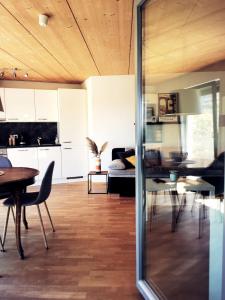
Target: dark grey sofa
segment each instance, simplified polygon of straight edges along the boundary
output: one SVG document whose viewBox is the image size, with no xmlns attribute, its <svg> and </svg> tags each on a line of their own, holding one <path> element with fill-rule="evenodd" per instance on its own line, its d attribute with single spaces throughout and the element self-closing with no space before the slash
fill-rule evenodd
<svg viewBox="0 0 225 300">
<path fill-rule="evenodd" d="M 130 196 L 134 197 L 135 195 L 135 168 L 131 169 L 121 170 L 109 170 L 108 185 L 108 191 L 109 193 L 113 193 L 120 194 L 120 196 Z M 116 148 L 112 149 L 112 160 L 117 159 L 119 159 L 118 152 L 125 152 L 125 148 Z"/>
</svg>

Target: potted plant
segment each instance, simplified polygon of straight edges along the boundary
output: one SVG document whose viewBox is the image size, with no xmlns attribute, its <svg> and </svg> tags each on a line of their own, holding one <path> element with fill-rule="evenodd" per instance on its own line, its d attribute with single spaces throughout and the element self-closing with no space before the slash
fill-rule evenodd
<svg viewBox="0 0 225 300">
<path fill-rule="evenodd" d="M 101 147 L 99 151 L 98 147 L 94 141 L 88 137 L 86 137 L 87 142 L 90 150 L 93 155 L 94 155 L 95 159 L 95 169 L 96 173 L 100 173 L 101 171 L 101 156 L 102 152 L 106 149 L 108 142 L 105 142 Z"/>
</svg>

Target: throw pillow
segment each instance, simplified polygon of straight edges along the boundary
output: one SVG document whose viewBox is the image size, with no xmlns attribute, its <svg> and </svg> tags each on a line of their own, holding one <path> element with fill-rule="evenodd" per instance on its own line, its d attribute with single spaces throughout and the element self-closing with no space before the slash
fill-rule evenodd
<svg viewBox="0 0 225 300">
<path fill-rule="evenodd" d="M 135 167 L 127 160 L 125 159 L 128 157 L 133 156 L 135 155 L 135 151 L 134 149 L 130 149 L 130 150 L 123 152 L 118 152 L 118 155 L 122 161 L 125 165 L 126 169 L 133 168 Z"/>
<path fill-rule="evenodd" d="M 134 154 L 133 156 L 128 157 L 125 159 L 135 167 L 136 159 Z"/>
<path fill-rule="evenodd" d="M 115 161 L 114 159 L 108 167 L 109 169 L 114 170 L 120 170 L 125 169 L 125 165 L 122 161 L 121 159 L 115 159 Z"/>
</svg>

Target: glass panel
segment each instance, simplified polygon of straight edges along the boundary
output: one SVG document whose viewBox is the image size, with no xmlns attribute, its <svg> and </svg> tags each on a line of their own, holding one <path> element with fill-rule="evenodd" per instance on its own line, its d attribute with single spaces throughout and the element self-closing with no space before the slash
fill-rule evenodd
<svg viewBox="0 0 225 300">
<path fill-rule="evenodd" d="M 149 286 L 160 299 L 198 299 L 222 299 L 222 289 L 224 209 L 224 181 L 225 111 L 223 94 L 225 74 L 223 69 L 225 65 L 213 47 L 216 36 L 223 35 L 218 22 L 225 19 L 224 3 L 205 0 L 200 2 L 192 1 L 160 0 L 156 1 L 145 1 L 142 7 L 142 123 L 137 126 L 143 129 L 141 146 L 143 154 L 141 159 L 142 165 L 143 185 L 145 189 L 143 199 L 142 223 L 144 227 L 143 238 L 142 276 Z"/>
</svg>

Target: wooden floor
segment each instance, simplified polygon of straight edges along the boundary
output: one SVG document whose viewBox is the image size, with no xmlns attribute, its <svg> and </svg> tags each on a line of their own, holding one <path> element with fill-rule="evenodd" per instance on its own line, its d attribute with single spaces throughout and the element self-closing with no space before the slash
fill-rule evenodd
<svg viewBox="0 0 225 300">
<path fill-rule="evenodd" d="M 161 290 L 166 299 L 181 300 L 205 300 L 209 299 L 208 295 L 209 285 L 209 211 L 207 211 L 206 216 L 202 221 L 204 230 L 200 239 L 198 237 L 199 222 L 198 207 L 196 203 L 192 214 L 191 211 L 193 200 L 193 194 L 186 197 L 187 202 L 179 219 L 175 232 L 171 232 L 171 206 L 169 196 L 159 195 L 157 196 L 163 200 L 156 208 L 156 213 L 150 223 L 150 217 L 146 224 L 145 247 L 146 247 L 145 260 L 146 280 L 150 283 L 154 283 L 156 290 Z M 216 224 L 222 221 L 219 217 Z"/>
<path fill-rule="evenodd" d="M 47 230 L 47 236 L 49 244 L 49 251 L 45 250 L 40 229 L 36 208 L 27 208 L 27 216 L 30 228 L 27 232 L 23 227 L 22 235 L 26 258 L 24 261 L 20 260 L 16 250 L 14 230 L 14 225 L 11 218 L 10 222 L 9 231 L 5 247 L 7 252 L 0 254 L 0 300 L 19 299 L 72 299 L 111 300 L 142 299 L 135 286 L 135 207 L 134 198 L 122 198 L 118 196 L 102 195 L 88 195 L 86 183 L 54 184 L 52 193 L 47 202 L 55 224 L 56 232 L 52 233 L 45 214 L 45 223 Z M 1 206 L 0 214 L 2 230 L 6 212 L 6 208 Z"/>
</svg>

